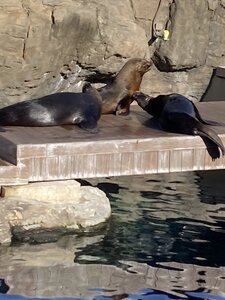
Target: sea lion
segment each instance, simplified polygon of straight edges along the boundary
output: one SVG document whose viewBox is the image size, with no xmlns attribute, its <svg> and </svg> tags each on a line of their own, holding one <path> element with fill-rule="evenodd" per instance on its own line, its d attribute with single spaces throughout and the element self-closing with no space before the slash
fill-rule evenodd
<svg viewBox="0 0 225 300">
<path fill-rule="evenodd" d="M 8 292 L 9 288 L 9 286 L 8 286 L 3 278 L 0 278 L 0 293 L 2 294 L 6 294 Z"/>
<path fill-rule="evenodd" d="M 52 94 L 39 98 L 20 102 L 0 109 L 0 126 L 25 126 L 34 127 L 53 126 L 75 124 L 91 132 L 97 132 L 97 122 L 101 115 L 101 108 L 102 106 L 101 97 L 97 91 L 90 83 L 86 82 L 83 87 L 83 92 L 81 93 L 64 92 Z"/>
<path fill-rule="evenodd" d="M 192 101 L 180 94 L 176 94 L 160 95 L 154 98 L 147 95 L 141 92 L 137 92 L 133 94 L 133 97 L 142 108 L 154 117 L 158 119 L 161 126 L 163 130 L 178 133 L 182 133 L 192 135 L 199 135 L 210 144 L 215 146 L 220 149 L 223 156 L 225 153 L 225 149 L 222 141 L 219 137 L 216 132 L 206 125 L 221 126 L 222 124 L 214 121 L 204 120 L 201 116 L 197 108 Z M 219 150 L 213 159 L 220 157 Z"/>
<path fill-rule="evenodd" d="M 150 68 L 153 63 L 144 59 L 134 58 L 129 60 L 128 60 L 122 68 L 115 77 L 112 82 L 98 89 L 98 91 L 101 95 L 103 104 L 102 105 L 102 113 L 105 114 L 115 113 L 117 115 L 125 115 L 129 114 L 130 105 L 133 100 L 131 97 L 134 92 L 139 90 L 143 76 Z"/>
</svg>

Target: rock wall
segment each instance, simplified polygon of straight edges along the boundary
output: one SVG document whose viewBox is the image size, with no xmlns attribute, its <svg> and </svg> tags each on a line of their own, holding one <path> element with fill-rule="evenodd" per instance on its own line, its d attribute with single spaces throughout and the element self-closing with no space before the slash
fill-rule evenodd
<svg viewBox="0 0 225 300">
<path fill-rule="evenodd" d="M 104 83 L 112 77 L 128 58 L 135 57 L 153 58 L 154 66 L 150 72 L 145 75 L 141 90 L 154 95 L 173 91 L 182 93 L 195 100 L 200 98 L 204 92 L 211 76 L 213 68 L 225 64 L 225 0 L 197 0 L 193 2 L 189 0 L 125 0 L 121 1 L 107 0 L 92 0 L 88 1 L 80 0 L 0 0 L 0 38 L 1 42 L 0 63 L 0 107 L 16 102 L 63 90 L 75 91 L 80 90 L 82 80 L 89 80 L 94 83 Z M 169 29 L 170 33 L 169 40 L 165 41 L 163 37 L 163 29 Z"/>
</svg>

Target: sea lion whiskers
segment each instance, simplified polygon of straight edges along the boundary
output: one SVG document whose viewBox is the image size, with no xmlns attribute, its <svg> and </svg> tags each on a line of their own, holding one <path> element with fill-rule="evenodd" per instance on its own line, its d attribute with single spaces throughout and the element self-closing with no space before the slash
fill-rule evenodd
<svg viewBox="0 0 225 300">
<path fill-rule="evenodd" d="M 133 99 L 136 100 L 136 101 L 139 105 L 140 106 L 143 108 L 147 106 L 145 105 L 148 105 L 150 100 L 154 97 L 152 97 L 143 93 L 139 91 L 135 92 L 134 92 L 132 96 Z"/>
</svg>

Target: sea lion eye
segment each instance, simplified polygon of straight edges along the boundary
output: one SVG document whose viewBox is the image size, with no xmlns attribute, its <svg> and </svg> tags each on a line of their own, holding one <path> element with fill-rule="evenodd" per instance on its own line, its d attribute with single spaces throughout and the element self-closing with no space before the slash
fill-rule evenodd
<svg viewBox="0 0 225 300">
<path fill-rule="evenodd" d="M 198 135 L 198 132 L 196 128 L 194 128 L 193 133 L 194 135 Z"/>
<path fill-rule="evenodd" d="M 142 73 L 144 65 L 142 64 L 138 64 L 137 69 L 140 73 L 141 71 Z"/>
</svg>

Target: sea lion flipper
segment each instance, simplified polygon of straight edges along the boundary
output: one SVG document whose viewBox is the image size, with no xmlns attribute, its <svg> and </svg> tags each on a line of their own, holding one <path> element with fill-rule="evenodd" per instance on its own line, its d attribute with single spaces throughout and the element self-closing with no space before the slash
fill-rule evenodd
<svg viewBox="0 0 225 300">
<path fill-rule="evenodd" d="M 91 133 L 97 133 L 98 131 L 98 127 L 97 122 L 94 118 L 90 117 L 86 120 L 87 119 L 82 120 L 79 124 L 79 128 L 80 126 L 81 128 L 86 130 Z"/>
<path fill-rule="evenodd" d="M 129 92 L 127 89 L 125 89 L 121 91 L 118 97 L 118 102 L 116 110 L 116 115 L 118 115 L 125 116 L 129 114 L 130 110 L 130 105 L 133 100 L 134 99 L 131 99 Z"/>
<path fill-rule="evenodd" d="M 221 149 L 222 155 L 225 155 L 225 148 L 222 141 L 215 131 L 210 128 L 207 126 L 201 123 L 199 123 L 196 129 L 196 132 L 193 133 L 200 135 L 201 137 L 205 137 L 209 139 L 209 140 L 215 144 Z"/>
<path fill-rule="evenodd" d="M 164 130 L 168 130 L 174 132 L 178 132 L 188 134 L 198 135 L 202 138 L 206 145 L 209 153 L 212 157 L 214 159 L 219 157 L 218 155 L 214 156 L 212 154 L 208 148 L 208 144 L 210 146 L 216 146 L 213 148 L 220 148 L 223 156 L 224 154 L 225 156 L 225 148 L 222 141 L 215 131 L 210 128 L 210 127 L 206 125 L 201 123 L 198 119 L 188 114 L 184 113 L 171 113 L 159 119 L 161 125 Z M 208 143 L 205 142 L 208 141 Z"/>
</svg>

